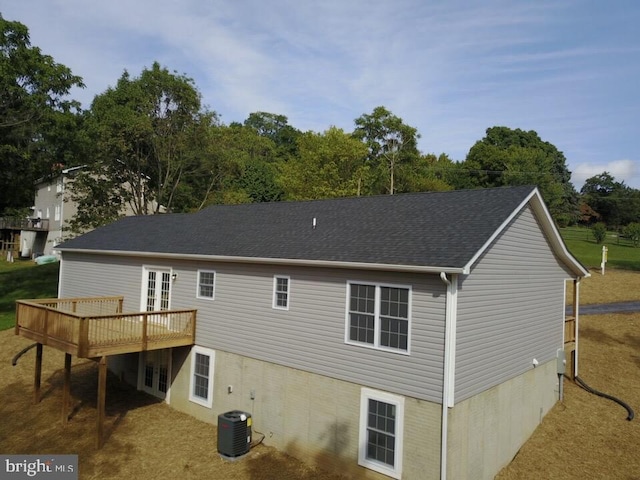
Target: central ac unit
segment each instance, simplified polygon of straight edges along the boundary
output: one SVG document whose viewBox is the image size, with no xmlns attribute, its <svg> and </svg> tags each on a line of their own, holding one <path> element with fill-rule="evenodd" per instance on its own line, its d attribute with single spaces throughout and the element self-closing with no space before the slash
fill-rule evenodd
<svg viewBox="0 0 640 480">
<path fill-rule="evenodd" d="M 218 451 L 222 456 L 235 457 L 245 454 L 250 450 L 251 437 L 251 426 L 252 422 L 250 413 L 234 410 L 218 415 L 218 428 L 217 439 Z"/>
</svg>

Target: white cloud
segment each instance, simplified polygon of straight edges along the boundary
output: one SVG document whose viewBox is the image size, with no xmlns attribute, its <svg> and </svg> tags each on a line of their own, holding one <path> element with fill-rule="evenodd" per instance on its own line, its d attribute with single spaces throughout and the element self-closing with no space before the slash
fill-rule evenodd
<svg viewBox="0 0 640 480">
<path fill-rule="evenodd" d="M 619 182 L 623 181 L 629 186 L 636 188 L 640 188 L 640 171 L 638 171 L 636 162 L 626 159 L 599 164 L 584 164 L 586 163 L 577 164 L 572 174 L 572 182 L 578 191 L 582 187 L 586 179 L 602 173 L 606 171 L 610 174 Z"/>
</svg>

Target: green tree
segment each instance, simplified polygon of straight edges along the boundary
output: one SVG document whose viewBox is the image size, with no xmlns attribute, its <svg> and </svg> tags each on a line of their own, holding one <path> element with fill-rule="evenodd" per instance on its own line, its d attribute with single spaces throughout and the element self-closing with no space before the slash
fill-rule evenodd
<svg viewBox="0 0 640 480">
<path fill-rule="evenodd" d="M 252 128 L 234 122 L 229 126 L 217 126 L 210 129 L 205 151 L 201 159 L 201 173 L 192 184 L 197 187 L 199 202 L 198 208 L 202 208 L 210 204 L 219 203 L 236 203 L 276 201 L 282 198 L 282 191 L 277 184 L 277 147 L 271 139 L 260 135 Z"/>
<path fill-rule="evenodd" d="M 124 214 L 124 207 L 136 214 L 149 214 L 173 210 L 176 203 L 184 210 L 185 204 L 197 202 L 189 197 L 192 189 L 183 187 L 202 173 L 201 159 L 210 127 L 217 125 L 217 114 L 202 109 L 200 94 L 191 79 L 166 69 L 155 63 L 150 69 L 144 69 L 139 77 L 133 79 L 126 70 L 114 87 L 95 97 L 87 121 L 88 131 L 95 144 L 94 161 L 87 175 L 80 176 L 73 185 L 80 200 L 83 194 L 90 203 L 92 196 L 101 200 L 114 202 L 116 198 L 122 199 L 120 215 Z M 113 205 L 104 205 L 105 214 L 101 217 L 107 221 L 112 219 Z M 102 195 L 96 195 L 99 187 L 107 191 Z M 102 180 L 98 186 L 91 178 Z"/>
<path fill-rule="evenodd" d="M 51 131 L 60 128 L 66 122 L 79 110 L 79 104 L 66 98 L 73 87 L 83 87 L 81 78 L 72 74 L 69 68 L 55 62 L 51 56 L 43 54 L 40 48 L 31 45 L 27 26 L 20 23 L 6 20 L 0 14 L 0 157 L 2 161 L 0 172 L 0 214 L 8 208 L 17 208 L 32 204 L 35 180 L 50 173 L 52 166 L 66 156 L 59 148 L 62 144 L 53 145 L 52 140 L 59 138 Z M 59 150 L 55 156 L 48 155 L 55 149 Z"/>
<path fill-rule="evenodd" d="M 624 236 L 630 239 L 634 246 L 637 247 L 640 245 L 640 223 L 634 222 L 629 224 L 624 228 L 623 233 Z"/>
<path fill-rule="evenodd" d="M 445 153 L 438 156 L 432 154 L 420 155 L 417 161 L 409 165 L 403 177 L 403 185 L 399 190 L 407 192 L 440 191 L 452 190 L 451 178 L 455 178 L 456 165 Z"/>
<path fill-rule="evenodd" d="M 602 221 L 611 227 L 615 228 L 626 225 L 632 222 L 640 221 L 640 192 L 625 185 L 624 182 L 619 182 L 609 173 L 605 171 L 586 180 L 581 190 L 582 198 L 585 203 L 599 214 Z"/>
<path fill-rule="evenodd" d="M 367 154 L 367 148 L 363 143 L 336 127 L 332 127 L 322 133 L 307 132 L 298 139 L 300 156 L 292 158 L 287 162 L 280 164 L 280 184 L 285 193 L 286 199 L 301 200 L 354 196 L 358 194 L 359 181 L 367 176 L 367 167 L 363 164 Z"/>
<path fill-rule="evenodd" d="M 417 140 L 421 137 L 415 128 L 405 124 L 401 118 L 393 114 L 383 106 L 375 107 L 371 114 L 364 114 L 355 120 L 356 127 L 353 133 L 354 137 L 364 142 L 370 151 L 366 162 L 377 181 L 375 185 L 364 185 L 364 193 L 381 193 L 385 190 L 390 194 L 397 192 L 396 181 L 396 175 L 404 173 L 406 166 L 411 164 L 418 160 L 419 154 L 417 147 Z"/>
<path fill-rule="evenodd" d="M 298 154 L 297 144 L 297 140 L 301 132 L 288 124 L 288 118 L 284 115 L 258 111 L 251 113 L 244 123 L 244 126 L 253 130 L 261 136 L 269 139 L 273 141 L 276 147 L 278 157 L 283 160 L 287 159 Z"/>
<path fill-rule="evenodd" d="M 606 237 L 607 231 L 606 225 L 604 223 L 600 222 L 595 224 L 592 228 L 592 233 L 597 244 L 602 244 L 604 241 Z"/>
<path fill-rule="evenodd" d="M 65 192 L 66 199 L 77 204 L 77 212 L 69 222 L 69 234 L 73 236 L 112 222 L 120 218 L 127 209 L 127 198 L 122 192 L 121 186 L 117 182 L 118 177 L 114 178 L 108 166 L 98 162 L 91 169 L 87 168 L 80 171 L 75 177 Z"/>
<path fill-rule="evenodd" d="M 491 127 L 486 130 L 486 136 L 472 146 L 462 166 L 462 170 L 468 175 L 468 185 L 482 188 L 512 185 L 537 185 L 554 218 L 564 224 L 576 221 L 579 214 L 577 193 L 570 181 L 571 173 L 567 168 L 565 155 L 550 143 L 543 141 L 535 131 L 527 131 L 505 127 Z"/>
</svg>

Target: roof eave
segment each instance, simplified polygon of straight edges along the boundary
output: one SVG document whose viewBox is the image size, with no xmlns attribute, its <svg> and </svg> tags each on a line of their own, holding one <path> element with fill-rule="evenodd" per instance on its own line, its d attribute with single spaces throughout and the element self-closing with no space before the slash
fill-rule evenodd
<svg viewBox="0 0 640 480">
<path fill-rule="evenodd" d="M 405 272 L 438 274 L 442 272 L 461 274 L 469 273 L 465 267 L 439 266 L 411 265 L 375 263 L 322 260 L 295 259 L 277 258 L 225 256 L 215 255 L 150 252 L 67 248 L 58 248 L 62 252 L 79 253 L 95 255 L 101 255 L 166 259 L 198 260 L 234 263 L 273 265 L 284 265 L 349 269 Z"/>
</svg>

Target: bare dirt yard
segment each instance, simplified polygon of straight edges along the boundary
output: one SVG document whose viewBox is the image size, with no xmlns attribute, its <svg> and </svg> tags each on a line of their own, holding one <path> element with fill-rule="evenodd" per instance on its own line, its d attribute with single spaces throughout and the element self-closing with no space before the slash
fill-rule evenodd
<svg viewBox="0 0 640 480">
<path fill-rule="evenodd" d="M 32 343 L 8 330 L 0 332 L 0 454 L 79 454 L 80 479 L 152 479 L 156 478 L 254 480 L 288 480 L 349 478 L 329 474 L 314 466 L 308 466 L 265 445 L 258 445 L 243 459 L 233 462 L 224 460 L 216 453 L 216 426 L 201 422 L 121 383 L 116 378 L 108 377 L 107 398 L 106 443 L 102 449 L 96 449 L 96 413 L 97 369 L 92 361 L 74 359 L 71 382 L 73 411 L 69 423 L 63 427 L 61 409 L 64 354 L 48 347 L 44 348 L 42 399 L 37 405 L 32 403 L 35 350 L 30 350 L 21 357 L 16 366 L 11 365 L 13 355 Z M 627 412 L 614 402 L 588 393 L 569 381 L 565 381 L 565 399 L 553 408 L 510 465 L 497 475 L 498 480 L 525 479 L 640 479 L 640 417 L 627 422 Z M 640 415 L 640 314 L 581 316 L 579 374 L 592 387 L 624 400 Z M 640 299 L 640 273 L 619 275 L 607 273 L 608 277 L 585 280 L 582 290 L 583 300 L 591 287 L 602 297 L 603 290 L 626 291 L 625 299 Z"/>
</svg>

